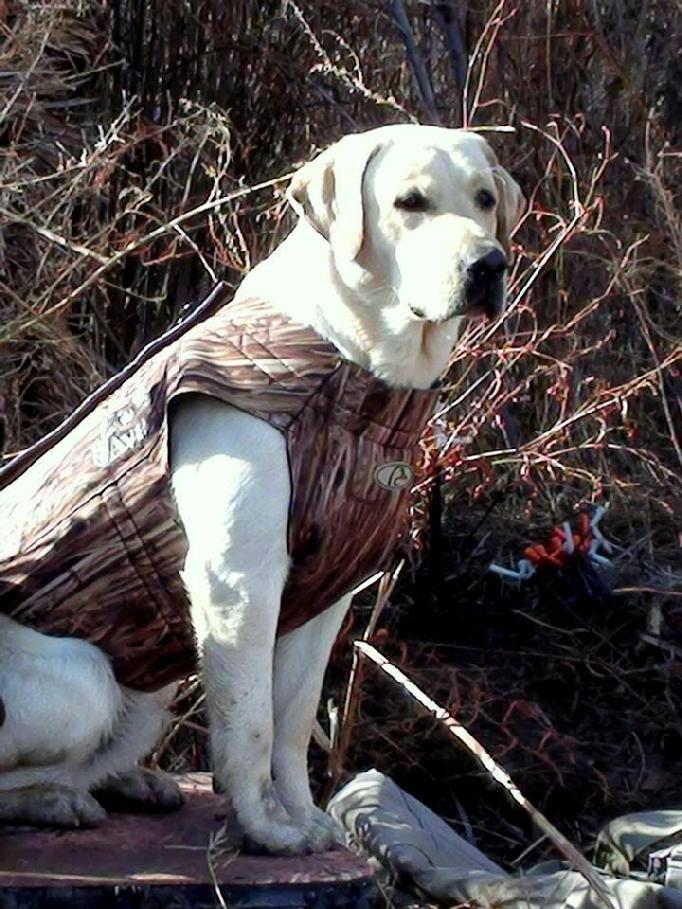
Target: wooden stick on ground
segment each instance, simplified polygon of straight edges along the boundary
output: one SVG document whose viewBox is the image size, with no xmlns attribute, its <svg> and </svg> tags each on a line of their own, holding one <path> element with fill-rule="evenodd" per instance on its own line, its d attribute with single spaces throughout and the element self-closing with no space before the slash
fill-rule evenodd
<svg viewBox="0 0 682 909">
<path fill-rule="evenodd" d="M 398 668 L 366 641 L 355 641 L 354 646 L 364 656 L 373 662 L 387 675 L 396 682 L 445 726 L 452 735 L 464 744 L 490 774 L 530 816 L 539 829 L 550 838 L 558 850 L 581 875 L 609 909 L 615 909 L 613 900 L 608 890 L 593 867 L 559 830 L 536 808 L 524 796 L 508 774 L 473 736 L 444 709 L 427 695 Z"/>
</svg>

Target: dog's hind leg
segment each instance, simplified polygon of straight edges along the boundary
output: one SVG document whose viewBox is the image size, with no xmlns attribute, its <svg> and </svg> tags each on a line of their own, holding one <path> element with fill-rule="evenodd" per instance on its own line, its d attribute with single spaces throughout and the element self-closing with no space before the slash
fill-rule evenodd
<svg viewBox="0 0 682 909">
<path fill-rule="evenodd" d="M 54 783 L 37 784 L 6 792 L 0 790 L 0 823 L 72 828 L 77 827 L 96 827 L 108 817 L 106 811 L 92 795 L 85 791 Z"/>
<path fill-rule="evenodd" d="M 168 714 L 164 708 L 165 696 L 132 692 L 122 689 L 122 710 L 110 733 L 83 761 L 33 766 L 20 765 L 11 770 L 0 774 L 0 820 L 33 824 L 67 827 L 96 826 L 107 816 L 104 807 L 113 810 L 143 807 L 148 810 L 173 810 L 182 806 L 183 797 L 177 784 L 166 774 L 137 766 L 137 762 L 153 749 L 167 723 Z"/>
<path fill-rule="evenodd" d="M 274 699 L 275 733 L 273 753 L 273 773 L 276 790 L 282 802 L 291 815 L 305 826 L 316 845 L 320 849 L 328 847 L 335 841 L 339 832 L 331 817 L 314 805 L 309 783 L 307 755 L 313 725 L 321 693 L 324 674 L 332 647 L 351 602 L 351 596 L 346 596 L 324 612 L 278 640 L 275 651 L 274 672 Z"/>
<path fill-rule="evenodd" d="M 137 761 L 151 751 L 161 735 L 166 722 L 166 712 L 161 706 L 159 696 L 123 691 L 123 709 L 109 737 L 84 761 L 31 767 L 22 766 L 0 775 L 0 821 L 66 827 L 96 826 L 106 818 L 106 809 L 119 810 L 133 806 L 155 811 L 178 809 L 183 802 L 183 796 L 177 784 L 166 774 L 136 766 Z"/>
<path fill-rule="evenodd" d="M 0 727 L 0 820 L 62 826 L 93 826 L 107 815 L 89 791 L 122 774 L 128 774 L 157 741 L 167 718 L 161 696 L 126 691 L 117 684 L 107 658 L 99 649 L 79 640 L 49 638 L 0 616 L 0 695 L 3 705 L 3 721 Z"/>
<path fill-rule="evenodd" d="M 101 785 L 97 786 L 95 793 L 98 800 L 109 810 L 114 811 L 143 808 L 148 811 L 171 811 L 179 809 L 184 803 L 184 796 L 178 784 L 167 773 L 142 767 L 136 767 L 131 770 L 111 776 Z"/>
<path fill-rule="evenodd" d="M 64 826 L 94 826 L 107 815 L 87 790 L 73 779 L 73 771 L 88 758 L 112 732 L 121 709 L 121 694 L 106 656 L 96 648 L 79 640 L 50 638 L 19 625 L 6 617 L 0 615 L 0 698 L 4 707 L 0 729 L 0 821 Z"/>
<path fill-rule="evenodd" d="M 137 762 L 151 752 L 160 739 L 170 717 L 166 708 L 178 686 L 174 684 L 158 692 L 152 693 L 135 692 L 124 689 L 124 711 L 109 742 L 82 770 L 83 776 L 89 776 L 89 788 L 94 787 L 98 799 L 110 809 L 115 810 L 133 805 L 151 810 L 175 810 L 183 804 L 184 798 L 176 782 L 165 773 L 137 766 Z"/>
<path fill-rule="evenodd" d="M 39 768 L 51 765 L 76 765 L 87 759 L 111 733 L 122 709 L 122 692 L 114 677 L 107 657 L 96 647 L 76 639 L 48 637 L 18 624 L 5 616 L 0 616 L 0 697 L 3 703 L 3 722 L 0 728 L 0 789 L 15 788 L 5 785 L 8 772 L 21 769 Z"/>
</svg>

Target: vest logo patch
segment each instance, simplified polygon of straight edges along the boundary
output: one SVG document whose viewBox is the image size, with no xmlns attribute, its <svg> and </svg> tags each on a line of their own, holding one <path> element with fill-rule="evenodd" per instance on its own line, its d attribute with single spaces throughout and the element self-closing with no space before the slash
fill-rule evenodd
<svg viewBox="0 0 682 909">
<path fill-rule="evenodd" d="M 396 461 L 379 465 L 375 468 L 373 476 L 376 484 L 385 489 L 393 491 L 411 486 L 414 478 L 414 471 L 409 463 Z"/>
<path fill-rule="evenodd" d="M 142 446 L 146 436 L 146 425 L 141 414 L 148 400 L 148 395 L 144 388 L 134 390 L 129 401 L 117 411 L 112 413 L 105 411 L 100 423 L 98 436 L 91 446 L 91 452 L 94 463 L 101 468 L 105 468 L 118 459 Z"/>
</svg>

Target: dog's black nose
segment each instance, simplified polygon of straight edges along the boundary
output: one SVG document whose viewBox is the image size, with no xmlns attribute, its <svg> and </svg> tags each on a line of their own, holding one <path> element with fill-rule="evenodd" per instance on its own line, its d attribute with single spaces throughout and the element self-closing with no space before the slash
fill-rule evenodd
<svg viewBox="0 0 682 909">
<path fill-rule="evenodd" d="M 507 262 L 503 253 L 497 249 L 493 249 L 477 260 L 468 267 L 467 273 L 470 284 L 477 290 L 484 291 L 501 279 L 503 274 L 507 267 Z"/>
</svg>

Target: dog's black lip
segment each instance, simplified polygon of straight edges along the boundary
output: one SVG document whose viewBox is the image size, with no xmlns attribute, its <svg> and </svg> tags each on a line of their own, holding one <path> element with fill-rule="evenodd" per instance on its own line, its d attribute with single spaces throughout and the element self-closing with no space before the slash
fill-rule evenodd
<svg viewBox="0 0 682 909">
<path fill-rule="evenodd" d="M 495 302 L 488 300 L 482 300 L 484 301 L 468 302 L 456 308 L 446 319 L 441 321 L 446 321 L 454 317 L 458 317 L 468 319 L 479 319 L 483 318 L 488 320 L 493 321 L 501 315 L 503 307 Z"/>
<path fill-rule="evenodd" d="M 499 300 L 493 299 L 483 291 L 478 291 L 472 288 L 465 290 L 465 299 L 459 303 L 443 317 L 439 319 L 429 319 L 421 308 L 408 303 L 408 307 L 416 318 L 430 324 L 443 324 L 454 318 L 486 318 L 492 321 L 501 315 L 503 308 L 503 302 L 501 296 Z"/>
<path fill-rule="evenodd" d="M 478 318 L 483 317 L 491 321 L 495 319 L 501 314 L 502 308 L 495 303 L 490 301 L 485 301 L 479 303 L 467 304 L 462 311 L 462 315 L 467 318 Z"/>
<path fill-rule="evenodd" d="M 423 311 L 418 307 L 414 307 L 408 303 L 408 307 L 415 317 L 426 325 L 438 325 L 446 323 L 453 318 L 462 315 L 459 310 L 449 312 L 446 316 L 438 319 L 429 319 Z"/>
<path fill-rule="evenodd" d="M 501 290 L 496 288 L 492 290 L 481 289 L 468 283 L 465 288 L 464 301 L 461 307 L 461 315 L 468 317 L 478 317 L 483 316 L 492 321 L 501 315 L 503 308 L 503 296 Z"/>
<path fill-rule="evenodd" d="M 425 312 L 419 307 L 414 306 L 408 302 L 408 307 L 413 314 L 419 319 L 423 320 L 428 321 Z"/>
</svg>

